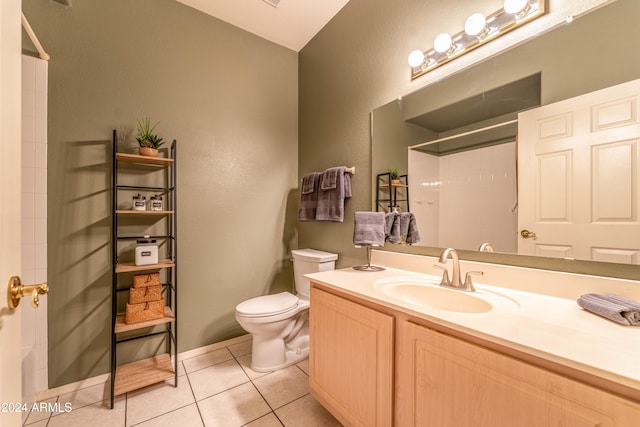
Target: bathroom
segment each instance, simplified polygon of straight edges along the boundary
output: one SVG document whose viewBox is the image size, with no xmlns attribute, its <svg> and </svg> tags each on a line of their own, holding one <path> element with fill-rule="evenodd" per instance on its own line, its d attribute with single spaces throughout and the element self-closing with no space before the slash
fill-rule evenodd
<svg viewBox="0 0 640 427">
<path fill-rule="evenodd" d="M 158 132 L 166 139 L 178 139 L 179 149 L 181 284 L 181 322 L 180 353 L 236 337 L 244 333 L 234 319 L 234 307 L 252 296 L 292 289 L 291 249 L 309 247 L 339 254 L 337 267 L 347 267 L 364 262 L 363 251 L 352 247 L 352 223 L 297 223 L 298 179 L 307 172 L 341 164 L 357 167 L 352 182 L 354 196 L 346 203 L 346 216 L 371 208 L 371 165 L 369 112 L 391 100 L 425 86 L 520 41 L 530 29 L 523 28 L 411 82 L 406 64 L 406 53 L 438 32 L 459 30 L 459 21 L 481 6 L 489 12 L 500 7 L 501 1 L 484 0 L 473 5 L 409 0 L 398 2 L 353 0 L 300 52 L 281 47 L 172 0 L 89 2 L 77 0 L 69 8 L 48 0 L 23 0 L 22 8 L 53 60 L 49 63 L 48 140 L 48 278 L 51 288 L 48 298 L 48 382 L 51 389 L 107 373 L 109 360 L 110 231 L 109 184 L 110 130 L 133 131 L 136 117 L 148 115 L 160 122 Z M 550 1 L 550 15 L 562 16 L 576 7 L 573 1 Z M 614 267 L 596 266 L 594 273 L 613 276 Z M 585 10 L 606 1 L 580 2 Z"/>
</svg>

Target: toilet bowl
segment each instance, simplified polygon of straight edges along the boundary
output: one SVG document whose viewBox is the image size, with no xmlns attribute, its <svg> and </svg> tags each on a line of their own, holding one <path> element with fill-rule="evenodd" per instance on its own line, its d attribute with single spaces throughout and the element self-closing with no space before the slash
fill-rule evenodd
<svg viewBox="0 0 640 427">
<path fill-rule="evenodd" d="M 336 254 L 311 249 L 292 250 L 296 295 L 286 292 L 252 298 L 237 305 L 235 313 L 236 319 L 243 329 L 252 334 L 252 355 L 251 368 L 258 372 L 267 372 L 283 368 L 296 363 L 308 357 L 309 349 L 309 329 L 308 325 L 309 315 L 309 295 L 310 289 L 309 280 L 303 276 L 310 273 L 333 270 L 335 266 Z"/>
</svg>

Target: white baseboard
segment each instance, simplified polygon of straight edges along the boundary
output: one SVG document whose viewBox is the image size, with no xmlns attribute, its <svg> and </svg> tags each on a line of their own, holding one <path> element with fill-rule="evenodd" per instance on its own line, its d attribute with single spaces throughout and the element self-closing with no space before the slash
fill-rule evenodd
<svg viewBox="0 0 640 427">
<path fill-rule="evenodd" d="M 110 374 L 103 374 L 98 376 L 93 377 L 60 386 L 55 388 L 37 392 L 35 394 L 35 401 L 41 401 L 65 394 L 75 392 L 81 389 L 98 385 L 104 385 L 110 380 Z M 180 361 L 194 357 L 226 347 L 251 340 L 251 335 L 248 334 L 202 347 L 186 351 L 178 354 L 178 360 Z"/>
</svg>

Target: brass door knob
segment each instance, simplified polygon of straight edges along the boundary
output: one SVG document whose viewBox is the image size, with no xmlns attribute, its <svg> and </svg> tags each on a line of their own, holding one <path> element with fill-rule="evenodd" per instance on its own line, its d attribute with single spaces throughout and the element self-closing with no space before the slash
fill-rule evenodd
<svg viewBox="0 0 640 427">
<path fill-rule="evenodd" d="M 524 229 L 520 232 L 521 237 L 525 239 L 531 239 L 536 240 L 537 237 L 535 233 L 531 231 Z"/>
<path fill-rule="evenodd" d="M 20 298 L 31 295 L 31 302 L 33 307 L 36 308 L 39 306 L 39 295 L 47 294 L 49 289 L 46 282 L 41 284 L 33 285 L 22 285 L 19 276 L 14 276 L 9 280 L 7 300 L 9 308 L 16 308 L 19 304 Z"/>
</svg>

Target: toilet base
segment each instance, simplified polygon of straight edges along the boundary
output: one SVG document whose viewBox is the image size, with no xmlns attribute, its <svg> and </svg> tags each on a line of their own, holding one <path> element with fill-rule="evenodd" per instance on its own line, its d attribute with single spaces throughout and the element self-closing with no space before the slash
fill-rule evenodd
<svg viewBox="0 0 640 427">
<path fill-rule="evenodd" d="M 303 327 L 298 333 L 286 341 L 281 339 L 275 340 L 271 339 L 266 342 L 262 340 L 258 337 L 254 336 L 252 346 L 252 354 L 251 369 L 257 372 L 269 372 L 281 369 L 299 362 L 307 358 L 309 354 L 309 342 L 308 327 Z"/>
<path fill-rule="evenodd" d="M 273 366 L 262 367 L 260 366 L 255 366 L 252 361 L 251 365 L 251 369 L 257 372 L 270 372 L 284 368 L 300 362 L 308 358 L 309 353 L 309 349 L 307 348 L 299 351 L 293 350 L 287 350 L 285 354 L 285 360 L 283 363 Z"/>
</svg>

